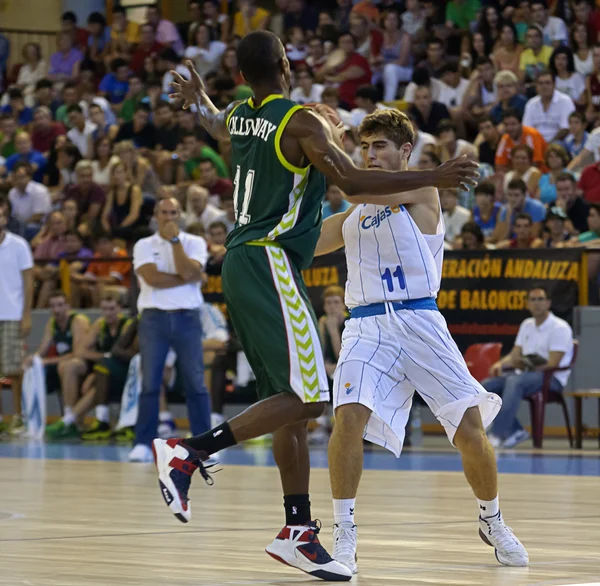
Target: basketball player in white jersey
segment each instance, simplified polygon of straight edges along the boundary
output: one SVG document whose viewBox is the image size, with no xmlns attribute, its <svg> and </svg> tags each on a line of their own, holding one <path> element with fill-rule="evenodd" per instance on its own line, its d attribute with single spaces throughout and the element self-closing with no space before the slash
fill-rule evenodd
<svg viewBox="0 0 600 586">
<path fill-rule="evenodd" d="M 356 572 L 357 529 L 354 522 L 355 500 L 363 466 L 363 437 L 400 455 L 414 391 L 419 393 L 442 424 L 449 439 L 461 453 L 465 475 L 479 503 L 479 534 L 484 542 L 494 547 L 498 562 L 511 566 L 528 565 L 528 553 L 503 520 L 499 507 L 495 455 L 484 431 L 500 410 L 501 400 L 497 395 L 489 393 L 471 376 L 436 304 L 442 273 L 444 230 L 437 189 L 427 188 L 394 196 L 372 198 L 374 203 L 358 205 L 325 220 L 316 254 L 324 254 L 345 246 L 348 271 L 345 302 L 352 313 L 343 335 L 341 352 L 334 378 L 333 394 L 336 421 L 329 445 L 329 466 L 334 504 L 334 558 Z M 367 167 L 388 170 L 406 170 L 414 138 L 414 130 L 408 118 L 398 110 L 382 110 L 366 116 L 359 129 L 363 159 Z"/>
</svg>

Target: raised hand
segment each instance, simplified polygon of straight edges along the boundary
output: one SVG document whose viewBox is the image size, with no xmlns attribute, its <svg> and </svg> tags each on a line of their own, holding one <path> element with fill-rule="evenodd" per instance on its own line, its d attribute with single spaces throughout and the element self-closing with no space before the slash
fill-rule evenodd
<svg viewBox="0 0 600 586">
<path fill-rule="evenodd" d="M 170 84 L 175 91 L 168 96 L 173 99 L 180 99 L 184 101 L 183 109 L 187 109 L 193 104 L 197 104 L 201 95 L 205 88 L 204 84 L 199 74 L 195 69 L 191 60 L 187 60 L 183 63 L 188 69 L 190 76 L 189 80 L 184 79 L 177 71 L 171 71 L 174 81 Z"/>
<path fill-rule="evenodd" d="M 436 188 L 458 188 L 469 189 L 473 186 L 477 186 L 477 180 L 480 176 L 478 172 L 479 164 L 465 155 L 460 157 L 450 160 L 443 164 L 433 171 L 435 175 L 434 184 Z"/>
</svg>

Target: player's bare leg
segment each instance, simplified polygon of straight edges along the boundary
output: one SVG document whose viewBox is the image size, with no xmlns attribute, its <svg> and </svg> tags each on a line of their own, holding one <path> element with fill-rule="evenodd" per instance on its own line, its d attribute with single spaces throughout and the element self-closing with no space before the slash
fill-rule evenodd
<svg viewBox="0 0 600 586">
<path fill-rule="evenodd" d="M 515 566 L 524 566 L 528 564 L 528 555 L 524 547 L 512 532 L 510 528 L 505 525 L 499 507 L 497 480 L 497 466 L 493 449 L 486 436 L 478 407 L 472 407 L 466 411 L 454 437 L 454 442 L 461 454 L 465 476 L 471 487 L 479 504 L 480 514 L 480 537 L 488 544 L 494 547 L 498 561 L 506 565 Z"/>
<path fill-rule="evenodd" d="M 353 573 L 357 573 L 356 558 L 357 532 L 354 520 L 355 501 L 363 467 L 363 432 L 371 414 L 370 410 L 363 405 L 357 403 L 340 405 L 335 412 L 335 422 L 333 432 L 329 444 L 328 455 L 330 478 L 334 509 L 334 548 L 333 557 L 348 567 Z"/>
</svg>

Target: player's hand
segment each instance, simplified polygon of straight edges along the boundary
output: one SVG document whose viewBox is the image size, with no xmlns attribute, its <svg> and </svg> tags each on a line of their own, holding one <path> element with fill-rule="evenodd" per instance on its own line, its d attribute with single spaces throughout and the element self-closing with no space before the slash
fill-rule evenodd
<svg viewBox="0 0 600 586">
<path fill-rule="evenodd" d="M 183 63 L 188 69 L 190 76 L 189 80 L 184 79 L 180 74 L 175 71 L 171 71 L 174 79 L 171 85 L 175 91 L 168 97 L 174 99 L 182 99 L 184 102 L 183 109 L 187 109 L 193 104 L 197 104 L 201 94 L 204 90 L 205 86 L 199 74 L 195 69 L 191 60 L 187 60 Z"/>
<path fill-rule="evenodd" d="M 433 172 L 435 176 L 434 182 L 434 186 L 441 189 L 454 188 L 460 188 L 468 190 L 472 187 L 477 185 L 477 180 L 480 176 L 478 170 L 480 164 L 470 159 L 465 155 L 448 161 L 437 168 Z"/>
</svg>

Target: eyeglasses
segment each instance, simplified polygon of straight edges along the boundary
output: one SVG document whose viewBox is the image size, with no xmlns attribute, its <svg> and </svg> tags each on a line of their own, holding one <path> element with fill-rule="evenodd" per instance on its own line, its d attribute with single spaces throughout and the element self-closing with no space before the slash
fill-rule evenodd
<svg viewBox="0 0 600 586">
<path fill-rule="evenodd" d="M 530 297 L 529 300 L 531 302 L 538 302 L 547 301 L 547 298 L 543 297 Z"/>
</svg>

